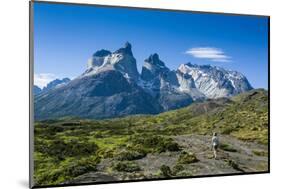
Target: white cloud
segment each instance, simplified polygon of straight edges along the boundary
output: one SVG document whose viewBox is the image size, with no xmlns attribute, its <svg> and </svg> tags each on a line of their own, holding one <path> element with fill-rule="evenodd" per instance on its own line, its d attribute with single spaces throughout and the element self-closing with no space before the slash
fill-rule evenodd
<svg viewBox="0 0 281 189">
<path fill-rule="evenodd" d="M 34 85 L 36 85 L 42 89 L 44 87 L 51 81 L 55 80 L 56 78 L 57 77 L 53 74 L 49 73 L 42 73 L 38 74 L 34 74 Z"/>
<path fill-rule="evenodd" d="M 192 48 L 186 51 L 185 54 L 187 54 L 191 55 L 196 58 L 208 59 L 209 60 L 216 62 L 229 62 L 231 61 L 231 57 L 226 55 L 221 49 L 212 47 L 195 47 L 197 48 Z"/>
</svg>

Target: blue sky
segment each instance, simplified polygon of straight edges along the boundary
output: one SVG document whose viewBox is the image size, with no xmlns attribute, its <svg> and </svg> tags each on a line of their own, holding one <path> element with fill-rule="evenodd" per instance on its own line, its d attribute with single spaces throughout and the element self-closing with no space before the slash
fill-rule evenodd
<svg viewBox="0 0 281 189">
<path fill-rule="evenodd" d="M 34 56 L 35 64 L 34 68 L 35 76 L 35 84 L 42 86 L 52 79 L 67 77 L 73 78 L 81 74 L 86 68 L 87 61 L 94 52 L 100 49 L 107 49 L 113 51 L 123 46 L 127 40 L 132 44 L 132 49 L 137 62 L 139 73 L 145 59 L 152 53 L 158 53 L 162 61 L 171 69 L 176 69 L 180 64 L 188 62 L 199 64 L 208 64 L 223 67 L 227 69 L 236 70 L 244 74 L 248 79 L 254 88 L 268 88 L 268 54 L 267 47 L 268 41 L 267 37 L 268 31 L 266 17 L 247 16 L 236 16 L 217 14 L 205 14 L 186 12 L 182 12 L 120 8 L 116 8 L 74 5 L 39 3 L 35 2 L 34 11 Z"/>
</svg>

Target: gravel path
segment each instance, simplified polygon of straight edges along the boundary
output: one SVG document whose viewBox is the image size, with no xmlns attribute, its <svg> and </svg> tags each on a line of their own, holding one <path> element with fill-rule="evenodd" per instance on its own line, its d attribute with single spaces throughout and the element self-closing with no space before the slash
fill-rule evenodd
<svg viewBox="0 0 281 189">
<path fill-rule="evenodd" d="M 244 142 L 230 136 L 220 136 L 220 144 L 226 144 L 237 151 L 235 152 L 230 152 L 219 148 L 217 161 L 213 157 L 213 153 L 211 149 L 211 136 L 195 135 L 182 135 L 180 136 L 175 136 L 175 141 L 188 151 L 195 153 L 197 157 L 200 161 L 198 163 L 195 163 L 191 166 L 197 166 L 196 164 L 201 168 L 195 174 L 199 175 L 212 174 L 230 173 L 243 172 L 266 171 L 268 163 L 268 156 L 260 156 L 256 155 L 253 151 L 257 151 L 268 152 L 267 145 L 260 144 L 253 142 Z M 225 163 L 230 161 L 234 162 L 239 168 L 232 168 L 234 167 Z"/>
</svg>

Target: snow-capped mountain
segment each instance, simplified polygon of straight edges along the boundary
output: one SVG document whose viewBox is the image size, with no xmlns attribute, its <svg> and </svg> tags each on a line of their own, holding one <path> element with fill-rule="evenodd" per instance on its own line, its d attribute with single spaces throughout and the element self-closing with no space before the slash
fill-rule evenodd
<svg viewBox="0 0 281 189">
<path fill-rule="evenodd" d="M 185 64 L 181 64 L 177 70 L 184 75 L 190 76 L 193 78 L 196 88 L 208 98 L 214 98 L 227 97 L 231 96 L 253 89 L 245 76 L 238 72 L 234 71 L 226 70 L 220 67 L 213 67 L 209 65 L 204 65 L 200 66 L 189 63 Z"/>
<path fill-rule="evenodd" d="M 113 52 L 103 49 L 98 51 L 92 55 L 88 62 L 86 71 L 78 77 L 72 80 L 61 83 L 56 81 L 49 85 L 53 89 L 42 92 L 35 96 L 35 119 L 42 119 L 57 118 L 65 116 L 76 116 L 90 118 L 106 118 L 122 116 L 134 114 L 156 114 L 161 112 L 186 106 L 196 101 L 200 101 L 209 98 L 229 97 L 246 91 L 252 88 L 245 76 L 238 72 L 234 71 L 229 71 L 222 68 L 210 66 L 201 66 L 189 63 L 180 65 L 177 70 L 170 70 L 156 53 L 151 55 L 145 60 L 140 75 L 137 70 L 136 61 L 133 55 L 131 44 L 127 42 L 125 46 Z"/>
</svg>

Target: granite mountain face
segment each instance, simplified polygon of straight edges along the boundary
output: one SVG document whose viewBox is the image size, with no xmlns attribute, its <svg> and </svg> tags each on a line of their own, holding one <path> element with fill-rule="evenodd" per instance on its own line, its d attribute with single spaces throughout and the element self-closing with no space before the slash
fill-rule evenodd
<svg viewBox="0 0 281 189">
<path fill-rule="evenodd" d="M 57 118 L 67 116 L 77 116 L 83 118 L 109 118 L 135 114 L 156 114 L 161 112 L 186 106 L 196 101 L 201 101 L 209 98 L 214 99 L 224 97 L 229 97 L 252 89 L 246 77 L 240 73 L 235 71 L 229 71 L 219 67 L 197 65 L 189 63 L 180 65 L 177 70 L 170 70 L 160 58 L 158 54 L 152 54 L 145 60 L 140 75 L 137 69 L 136 59 L 133 56 L 131 44 L 127 42 L 124 47 L 112 52 L 103 49 L 98 51 L 89 59 L 86 71 L 78 77 L 72 80 L 64 80 L 64 82 L 51 87 L 58 82 L 51 83 L 45 88 L 52 87 L 44 92 L 34 91 L 35 99 L 35 119 L 39 120 Z"/>
<path fill-rule="evenodd" d="M 185 64 L 182 64 L 178 69 L 182 74 L 187 75 L 192 77 L 194 81 L 195 87 L 208 98 L 214 98 L 229 97 L 253 89 L 245 76 L 240 73 L 236 71 L 232 71 L 226 70 L 220 67 L 213 67 L 209 65 L 196 65 L 189 63 Z"/>
<path fill-rule="evenodd" d="M 128 79 L 137 81 L 139 76 L 139 74 L 137 70 L 136 60 L 133 55 L 132 50 L 131 44 L 127 42 L 124 47 L 119 49 L 116 51 L 112 53 L 109 51 L 104 49 L 96 52 L 93 55 L 89 60 L 87 70 L 82 74 L 82 78 L 84 76 L 88 76 L 97 74 L 104 71 L 113 70 L 118 71 L 123 74 L 123 76 L 127 78 Z"/>
<path fill-rule="evenodd" d="M 204 96 L 199 93 L 199 91 L 197 97 L 193 96 L 193 90 L 197 90 L 192 86 L 188 86 L 188 82 L 189 78 L 185 78 L 189 91 L 185 91 L 181 90 L 181 84 L 179 79 L 180 75 L 176 71 L 172 71 L 165 66 L 164 62 L 160 60 L 158 54 L 152 54 L 146 59 L 144 64 L 142 68 L 141 77 L 139 81 L 139 85 L 147 91 L 150 95 L 154 97 L 163 108 L 165 110 L 176 109 L 190 104 L 194 101 Z"/>
</svg>

